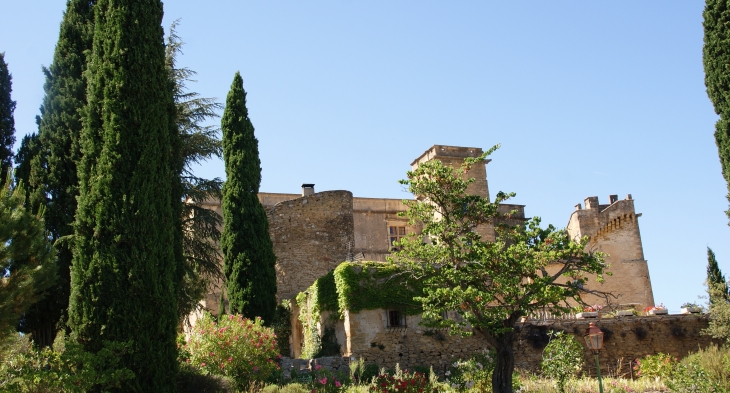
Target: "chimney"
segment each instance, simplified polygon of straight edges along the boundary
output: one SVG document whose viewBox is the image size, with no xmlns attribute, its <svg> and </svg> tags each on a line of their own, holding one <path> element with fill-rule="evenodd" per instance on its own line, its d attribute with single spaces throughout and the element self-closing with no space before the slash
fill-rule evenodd
<svg viewBox="0 0 730 393">
<path fill-rule="evenodd" d="M 609 195 L 609 204 L 612 204 L 618 201 L 618 195 Z"/>
<path fill-rule="evenodd" d="M 302 196 L 306 196 L 314 194 L 314 185 L 316 184 L 302 184 Z"/>
</svg>

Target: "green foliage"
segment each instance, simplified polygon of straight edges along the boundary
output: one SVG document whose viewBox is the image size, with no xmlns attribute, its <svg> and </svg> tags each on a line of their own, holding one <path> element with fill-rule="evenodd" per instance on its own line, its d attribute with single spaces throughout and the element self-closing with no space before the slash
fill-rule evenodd
<svg viewBox="0 0 730 393">
<path fill-rule="evenodd" d="M 477 391 L 491 391 L 491 382 L 492 376 L 495 366 L 496 360 L 490 350 L 483 353 L 479 353 L 467 360 L 460 360 L 452 364 L 446 376 L 446 382 L 453 388 L 460 392 L 467 392 L 473 389 Z"/>
<path fill-rule="evenodd" d="M 87 103 L 86 96 L 87 85 L 83 74 L 86 69 L 87 53 L 91 50 L 93 23 L 93 2 L 81 0 L 70 0 L 67 4 L 54 54 L 53 61 L 49 67 L 42 69 L 45 75 L 44 96 L 40 110 L 42 115 L 37 118 L 39 132 L 28 140 L 24 139 L 17 157 L 18 165 L 25 182 L 29 185 L 29 204 L 34 210 L 43 207 L 46 227 L 57 251 L 57 262 L 59 279 L 54 287 L 49 289 L 49 296 L 32 307 L 24 317 L 20 330 L 31 334 L 36 345 L 50 346 L 59 329 L 63 329 L 66 324 L 70 287 L 70 267 L 72 259 L 72 242 L 62 238 L 73 234 L 73 224 L 77 207 L 78 187 L 77 164 L 81 157 L 80 136 L 82 128 L 83 111 Z"/>
<path fill-rule="evenodd" d="M 252 320 L 246 319 L 239 315 L 226 315 L 217 324 L 208 313 L 197 323 L 188 340 L 181 350 L 183 357 L 188 356 L 184 361 L 199 369 L 204 374 L 220 375 L 232 378 L 236 383 L 238 389 L 247 388 L 251 382 L 264 381 L 280 367 L 274 362 L 279 357 L 276 345 L 276 337 L 272 329 L 263 326 L 263 321 L 259 318 Z"/>
<path fill-rule="evenodd" d="M 540 218 L 534 218 L 515 225 L 508 225 L 513 213 L 503 214 L 498 212 L 499 204 L 515 194 L 498 193 L 494 203 L 478 195 L 467 195 L 467 187 L 475 180 L 468 175 L 474 165 L 480 165 L 499 146 L 495 146 L 480 157 L 466 159 L 461 167 L 455 168 L 434 160 L 422 164 L 401 181 L 416 198 L 405 202 L 408 206 L 407 216 L 411 226 L 421 222 L 423 230 L 419 236 L 411 235 L 400 242 L 401 249 L 391 258 L 424 285 L 424 295 L 415 300 L 422 302 L 425 318 L 437 326 L 449 327 L 453 333 L 468 334 L 467 327 L 481 335 L 496 350 L 497 364 L 493 377 L 493 389 L 499 393 L 512 391 L 514 327 L 521 316 L 546 308 L 555 313 L 570 312 L 572 303 L 583 304 L 580 295 L 585 292 L 589 275 L 595 275 L 600 283 L 606 268 L 602 254 L 584 251 L 587 240 L 573 241 L 565 230 L 558 230 L 551 225 L 544 229 L 540 227 Z M 496 242 L 482 240 L 477 227 L 496 225 Z M 442 320 L 442 313 L 457 310 L 464 318 Z M 599 291 L 591 290 L 592 294 L 607 295 Z M 548 265 L 554 273 L 547 273 Z"/>
<path fill-rule="evenodd" d="M 292 383 L 283 386 L 273 385 L 266 386 L 260 393 L 310 393 L 310 390 L 303 385 L 299 383 Z"/>
<path fill-rule="evenodd" d="M 57 277 L 52 248 L 46 236 L 42 219 L 24 208 L 25 194 L 22 182 L 12 189 L 13 182 L 12 173 L 9 172 L 0 189 L 0 350 L 6 338 L 13 336 L 19 320 L 25 311 L 44 296 L 44 292 L 53 285 Z"/>
<path fill-rule="evenodd" d="M 702 331 L 703 334 L 711 336 L 717 339 L 723 340 L 727 343 L 730 343 L 730 301 L 726 300 L 722 300 L 727 294 L 727 285 L 710 285 L 708 282 L 708 291 L 710 299 L 715 299 L 715 301 L 710 303 L 708 314 L 709 318 L 708 327 Z"/>
<path fill-rule="evenodd" d="M 177 381 L 177 393 L 236 393 L 235 381 L 228 377 L 217 375 L 213 375 L 203 371 L 201 369 L 183 361 L 180 363 Z"/>
<path fill-rule="evenodd" d="M 257 142 L 246 106 L 246 93 L 243 88 L 243 80 L 237 71 L 227 97 L 225 110 L 221 122 L 223 133 L 223 151 L 227 179 L 223 186 L 223 197 L 222 204 L 224 227 L 220 242 L 224 261 L 224 271 L 230 309 L 232 313 L 241 313 L 250 319 L 259 316 L 268 324 L 272 323 L 276 307 L 276 288 L 275 257 L 268 227 L 268 222 L 265 211 L 257 196 L 261 180 L 261 169 Z"/>
<path fill-rule="evenodd" d="M 723 176 L 730 191 L 730 81 L 728 77 L 727 64 L 730 64 L 730 8 L 727 0 L 707 0 L 703 16 L 704 36 L 703 61 L 705 73 L 705 83 L 708 95 L 714 106 L 715 111 L 720 117 L 716 124 L 715 133 L 715 138 Z M 730 209 L 726 212 L 730 218 Z M 727 200 L 730 200 L 730 192 Z"/>
<path fill-rule="evenodd" d="M 362 310 L 385 309 L 397 309 L 408 315 L 414 315 L 419 314 L 423 311 L 419 302 L 413 299 L 423 294 L 423 287 L 422 283 L 412 278 L 402 267 L 392 263 L 374 262 L 343 262 L 334 271 L 334 280 L 336 284 L 338 308 L 340 313 L 346 310 L 356 313 Z"/>
<path fill-rule="evenodd" d="M 565 389 L 566 383 L 570 377 L 573 377 L 580 373 L 584 361 L 583 356 L 584 351 L 583 347 L 576 339 L 573 335 L 564 334 L 563 332 L 558 332 L 551 335 L 551 339 L 544 351 L 541 366 L 543 373 L 555 381 L 561 393 L 565 393 Z"/>
<path fill-rule="evenodd" d="M 92 48 L 87 57 L 87 102 L 80 141 L 83 157 L 78 165 L 79 193 L 74 225 L 69 322 L 73 338 L 92 354 L 100 351 L 104 340 L 124 342 L 132 340 L 133 350 L 123 356 L 122 364 L 134 372 L 137 378 L 125 382 L 122 391 L 170 392 L 175 389 L 177 368 L 175 340 L 177 323 L 177 295 L 183 267 L 180 174 L 183 165 L 180 155 L 180 141 L 175 125 L 175 110 L 169 74 L 165 67 L 165 52 L 161 22 L 164 8 L 159 0 L 128 1 L 98 0 L 94 6 L 94 28 Z"/>
<path fill-rule="evenodd" d="M 712 345 L 686 357 L 674 367 L 671 377 L 667 382 L 667 386 L 671 388 L 673 392 L 681 393 L 700 392 L 725 392 L 730 391 L 730 349 L 727 347 L 719 347 Z"/>
<path fill-rule="evenodd" d="M 182 211 L 184 265 L 182 281 L 178 290 L 178 317 L 181 322 L 185 322 L 192 311 L 201 308 L 200 301 L 214 283 L 223 281 L 224 277 L 220 265 L 221 256 L 218 244 L 221 234 L 219 230 L 223 223 L 222 218 L 215 210 L 205 208 L 203 202 L 221 198 L 222 181 L 217 178 L 210 180 L 195 176 L 192 166 L 222 155 L 222 146 L 219 138 L 220 128 L 210 125 L 202 125 L 208 120 L 218 117 L 216 111 L 223 107 L 215 99 L 202 97 L 197 93 L 189 91 L 186 85 L 196 73 L 191 69 L 177 66 L 178 58 L 182 53 L 183 43 L 175 30 L 179 22 L 175 20 L 170 28 L 167 40 L 165 61 L 173 86 L 173 94 L 176 110 L 175 122 L 181 142 L 180 158 L 183 162 L 183 169 L 180 178 L 184 203 Z"/>
<path fill-rule="evenodd" d="M 290 352 L 290 345 L 289 341 L 291 334 L 291 305 L 290 300 L 284 300 L 277 306 L 274 320 L 271 326 L 277 338 L 277 344 L 279 353 L 285 356 L 289 356 Z"/>
<path fill-rule="evenodd" d="M 131 349 L 131 343 L 104 342 L 101 350 L 94 354 L 83 350 L 80 345 L 70 342 L 66 342 L 64 334 L 59 334 L 52 348 L 46 347 L 40 350 L 33 349 L 29 344 L 16 346 L 15 350 L 8 354 L 0 364 L 0 391 L 12 393 L 39 392 L 58 393 L 84 393 L 92 391 L 106 392 L 112 389 L 121 387 L 122 382 L 134 379 L 134 373 L 121 365 L 121 357 Z"/>
<path fill-rule="evenodd" d="M 641 359 L 636 359 L 636 366 L 633 367 L 637 370 L 637 376 L 644 378 L 659 378 L 666 379 L 671 375 L 676 359 L 672 358 L 670 355 L 662 353 L 658 353 L 654 355 L 647 355 Z"/>
<path fill-rule="evenodd" d="M 12 149 L 15 142 L 15 134 L 13 113 L 17 103 L 11 99 L 12 85 L 12 77 L 8 70 L 8 66 L 4 58 L 5 54 L 3 51 L 0 55 L 0 186 L 6 180 L 7 174 L 12 166 L 13 153 Z"/>
<path fill-rule="evenodd" d="M 727 282 L 718 265 L 715 254 L 708 246 L 707 249 L 707 256 L 708 260 L 707 271 L 707 283 L 708 287 L 712 287 L 713 289 L 709 294 L 711 305 L 718 302 L 723 301 L 727 302 L 730 298 L 728 291 Z"/>
</svg>

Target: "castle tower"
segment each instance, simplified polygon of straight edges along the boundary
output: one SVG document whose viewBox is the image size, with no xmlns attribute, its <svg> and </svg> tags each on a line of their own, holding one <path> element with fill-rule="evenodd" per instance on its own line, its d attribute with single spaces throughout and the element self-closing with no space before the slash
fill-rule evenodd
<svg viewBox="0 0 730 393">
<path fill-rule="evenodd" d="M 609 195 L 609 204 L 599 204 L 598 197 L 589 197 L 584 200 L 585 210 L 579 203 L 571 215 L 567 228 L 569 234 L 573 239 L 588 238 L 587 250 L 604 252 L 608 254 L 606 261 L 613 276 L 605 276 L 605 282 L 601 284 L 591 281 L 587 284 L 588 288 L 618 294 L 618 298 L 610 300 L 617 305 L 633 305 L 638 309 L 654 305 L 654 300 L 647 262 L 644 258 L 643 248 L 637 219 L 642 215 L 635 213 L 634 202 L 630 194 L 623 200 L 619 200 L 617 195 Z M 589 303 L 603 304 L 606 300 L 592 296 L 583 299 Z"/>
<path fill-rule="evenodd" d="M 462 147 L 439 145 L 434 145 L 411 163 L 413 171 L 421 164 L 435 159 L 439 160 L 446 165 L 458 168 L 462 165 L 465 158 L 470 157 L 478 157 L 483 154 L 482 148 L 468 147 Z M 478 195 L 490 199 L 489 191 L 487 179 L 486 164 L 492 160 L 488 159 L 481 163 L 474 165 L 468 176 L 476 179 L 467 189 L 467 193 L 471 195 Z"/>
</svg>

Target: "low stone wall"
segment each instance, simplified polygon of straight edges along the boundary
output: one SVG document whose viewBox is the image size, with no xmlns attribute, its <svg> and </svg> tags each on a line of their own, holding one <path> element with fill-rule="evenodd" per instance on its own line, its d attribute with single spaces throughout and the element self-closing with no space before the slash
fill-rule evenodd
<svg viewBox="0 0 730 393">
<path fill-rule="evenodd" d="M 286 357 L 282 357 L 280 364 L 284 378 L 287 379 L 291 378 L 292 371 L 295 371 L 299 375 L 303 375 L 308 374 L 315 370 L 319 366 L 331 371 L 341 371 L 349 374 L 349 358 L 338 356 L 334 356 L 332 357 L 323 357 L 315 359 L 294 359 Z"/>
<path fill-rule="evenodd" d="M 631 368 L 635 359 L 661 352 L 680 359 L 697 350 L 718 342 L 700 333 L 708 326 L 707 317 L 698 315 L 667 315 L 665 316 L 649 316 L 639 317 L 635 316 L 590 320 L 559 320 L 520 324 L 520 332 L 515 350 L 516 366 L 520 368 L 535 371 L 539 370 L 543 350 L 549 341 L 548 332 L 553 331 L 562 331 L 576 336 L 585 347 L 583 336 L 590 322 L 595 322 L 604 333 L 604 348 L 599 355 L 602 373 L 606 375 L 618 375 L 631 377 Z M 586 350 L 584 372 L 595 375 L 595 367 L 592 353 Z"/>
<path fill-rule="evenodd" d="M 713 340 L 700 332 L 709 325 L 706 316 L 692 315 L 668 315 L 670 316 L 623 317 L 588 320 L 556 320 L 521 323 L 517 325 L 518 333 L 515 348 L 516 367 L 535 372 L 539 371 L 543 350 L 549 341 L 549 332 L 562 331 L 576 336 L 585 347 L 583 336 L 590 322 L 595 322 L 604 332 L 604 349 L 600 354 L 602 373 L 609 375 L 623 375 L 629 377 L 634 359 L 661 352 L 679 358 L 712 344 Z M 384 328 L 381 319 L 382 310 L 373 310 L 350 315 L 350 342 L 341 346 L 345 363 L 348 357 L 362 358 L 368 363 L 375 363 L 380 367 L 393 368 L 397 362 L 404 369 L 412 369 L 416 366 L 432 367 L 441 375 L 454 361 L 471 357 L 474 353 L 488 347 L 485 341 L 478 336 L 460 338 L 448 335 L 445 331 L 428 330 L 418 325 L 419 316 L 408 316 L 408 327 L 398 328 Z M 586 349 L 584 371 L 591 375 L 595 373 L 593 355 Z"/>
</svg>

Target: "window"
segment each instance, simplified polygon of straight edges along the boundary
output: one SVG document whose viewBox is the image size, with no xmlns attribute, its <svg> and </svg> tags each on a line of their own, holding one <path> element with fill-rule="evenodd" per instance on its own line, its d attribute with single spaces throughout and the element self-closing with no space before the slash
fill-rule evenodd
<svg viewBox="0 0 730 393">
<path fill-rule="evenodd" d="M 389 226 L 389 243 L 392 249 L 393 246 L 394 248 L 395 242 L 399 241 L 406 236 L 406 227 L 404 226 Z"/>
<path fill-rule="evenodd" d="M 406 325 L 405 314 L 397 310 L 387 310 L 388 322 L 388 327 L 405 327 Z"/>
</svg>

